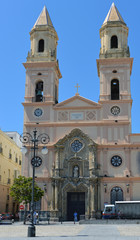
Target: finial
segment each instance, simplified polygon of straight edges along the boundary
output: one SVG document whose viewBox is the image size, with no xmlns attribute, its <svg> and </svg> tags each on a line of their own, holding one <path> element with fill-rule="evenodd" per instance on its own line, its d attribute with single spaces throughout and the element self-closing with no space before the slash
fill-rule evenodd
<svg viewBox="0 0 140 240">
<path fill-rule="evenodd" d="M 75 95 L 79 95 L 78 90 L 78 89 L 80 86 L 79 87 L 78 82 L 76 86 L 75 86 L 77 89 L 77 91 Z"/>
</svg>

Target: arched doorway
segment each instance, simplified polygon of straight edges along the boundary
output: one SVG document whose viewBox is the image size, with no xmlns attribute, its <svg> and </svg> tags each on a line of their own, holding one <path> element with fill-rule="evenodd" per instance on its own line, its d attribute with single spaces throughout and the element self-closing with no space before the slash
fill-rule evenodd
<svg viewBox="0 0 140 240">
<path fill-rule="evenodd" d="M 74 212 L 77 212 L 78 221 L 80 219 L 80 215 L 85 215 L 85 192 L 67 192 L 67 220 L 69 221 L 73 221 Z"/>
</svg>

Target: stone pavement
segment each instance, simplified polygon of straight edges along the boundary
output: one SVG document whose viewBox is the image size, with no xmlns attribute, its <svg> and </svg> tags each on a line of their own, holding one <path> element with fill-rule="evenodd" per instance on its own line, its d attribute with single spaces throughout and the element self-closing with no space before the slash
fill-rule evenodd
<svg viewBox="0 0 140 240">
<path fill-rule="evenodd" d="M 79 225 L 79 223 L 73 224 L 73 222 L 66 222 L 62 224 L 58 223 L 51 223 L 50 225 L 44 224 L 36 225 L 36 239 L 41 240 L 92 240 L 104 240 L 102 239 L 109 240 L 140 240 L 140 225 L 138 224 L 120 224 L 122 225 L 115 223 L 117 224 L 87 224 Z M 11 225 L 0 225 L 0 240 L 21 240 L 28 239 L 30 240 L 34 238 L 29 238 L 27 237 L 28 225 L 24 225 L 20 222 L 21 223 L 15 223 Z"/>
</svg>

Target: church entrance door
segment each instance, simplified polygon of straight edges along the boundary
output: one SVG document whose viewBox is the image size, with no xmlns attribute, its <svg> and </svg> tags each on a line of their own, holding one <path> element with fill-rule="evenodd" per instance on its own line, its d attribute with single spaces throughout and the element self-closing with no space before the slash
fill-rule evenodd
<svg viewBox="0 0 140 240">
<path fill-rule="evenodd" d="M 73 221 L 74 217 L 73 216 L 74 212 L 76 211 L 78 215 L 78 219 L 79 221 L 80 215 L 84 215 L 85 213 L 85 192 L 68 192 L 67 195 L 67 220 L 69 221 Z"/>
</svg>

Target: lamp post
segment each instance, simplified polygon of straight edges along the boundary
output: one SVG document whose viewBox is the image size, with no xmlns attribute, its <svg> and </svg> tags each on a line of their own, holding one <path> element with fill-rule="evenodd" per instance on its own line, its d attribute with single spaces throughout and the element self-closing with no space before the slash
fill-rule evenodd
<svg viewBox="0 0 140 240">
<path fill-rule="evenodd" d="M 45 133 L 41 134 L 37 136 L 37 132 L 36 128 L 35 128 L 32 136 L 30 133 L 26 132 L 21 135 L 20 136 L 20 140 L 24 145 L 24 147 L 22 149 L 23 154 L 25 154 L 27 153 L 27 149 L 25 145 L 31 143 L 32 147 L 31 145 L 30 149 L 33 149 L 33 159 L 31 161 L 32 167 L 33 165 L 32 182 L 32 192 L 31 209 L 31 224 L 28 228 L 28 237 L 35 237 L 36 233 L 35 234 L 34 216 L 34 191 L 35 173 L 35 167 L 39 167 L 41 165 L 40 158 L 39 159 L 36 155 L 36 151 L 38 148 L 38 144 L 40 143 L 46 145 L 50 140 L 49 136 Z M 41 154 L 47 154 L 48 150 L 46 147 L 43 147 L 41 152 L 43 153 Z"/>
</svg>

